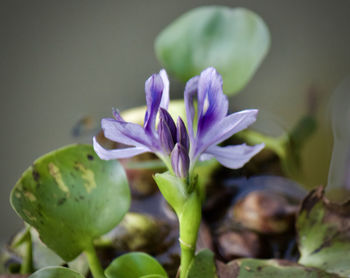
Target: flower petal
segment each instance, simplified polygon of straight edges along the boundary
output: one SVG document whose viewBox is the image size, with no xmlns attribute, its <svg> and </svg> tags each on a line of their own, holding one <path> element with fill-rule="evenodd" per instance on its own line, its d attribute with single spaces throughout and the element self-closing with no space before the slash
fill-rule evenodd
<svg viewBox="0 0 350 278">
<path fill-rule="evenodd" d="M 120 121 L 109 118 L 101 119 L 101 125 L 104 132 L 105 137 L 112 141 L 117 142 L 128 145 L 139 147 L 145 146 L 149 148 L 153 146 L 152 142 L 143 129 L 140 125 L 123 121 Z"/>
<path fill-rule="evenodd" d="M 224 95 L 222 87 L 222 83 L 223 83 L 221 75 L 213 68 L 208 68 L 201 73 L 198 84 L 198 122 L 197 137 L 203 136 L 207 130 L 208 130 L 219 121 L 224 118 L 227 114 L 228 110 L 228 101 L 226 95 Z"/>
<path fill-rule="evenodd" d="M 223 166 L 233 169 L 237 169 L 243 167 L 250 159 L 264 148 L 264 144 L 260 144 L 253 146 L 249 146 L 245 144 L 240 144 L 242 145 L 228 146 L 224 147 L 212 146 L 208 148 L 204 154 L 208 154 L 215 157 Z M 207 156 L 206 158 L 211 158 Z"/>
<path fill-rule="evenodd" d="M 169 101 L 169 81 L 168 76 L 165 70 L 163 68 L 159 73 L 160 77 L 162 78 L 163 86 L 164 86 L 161 99 L 160 106 L 161 107 L 165 109 L 168 109 Z"/>
<path fill-rule="evenodd" d="M 150 151 L 148 148 L 144 147 L 136 147 L 119 149 L 107 150 L 100 145 L 97 141 L 95 137 L 93 137 L 93 145 L 94 149 L 97 154 L 101 159 L 106 160 L 119 159 L 132 157 Z"/>
<path fill-rule="evenodd" d="M 147 106 L 147 110 L 145 115 L 144 126 L 145 131 L 150 135 L 155 135 L 155 126 L 156 118 L 162 97 L 163 89 L 164 89 L 164 85 L 161 77 L 160 74 L 154 74 L 146 81 L 145 86 L 146 100 Z"/>
<path fill-rule="evenodd" d="M 194 97 L 197 92 L 199 76 L 192 77 L 186 84 L 184 95 L 185 108 L 186 112 L 187 124 L 189 134 L 191 142 L 195 141 L 194 140 L 193 122 L 195 114 L 195 112 L 193 100 Z"/>
<path fill-rule="evenodd" d="M 236 133 L 246 128 L 255 121 L 257 116 L 258 110 L 254 109 L 245 110 L 231 114 L 223 119 L 212 127 L 203 137 L 199 137 L 196 142 L 195 150 L 193 156 L 195 158 L 209 147 L 213 145 L 216 145 L 227 139 Z"/>
</svg>

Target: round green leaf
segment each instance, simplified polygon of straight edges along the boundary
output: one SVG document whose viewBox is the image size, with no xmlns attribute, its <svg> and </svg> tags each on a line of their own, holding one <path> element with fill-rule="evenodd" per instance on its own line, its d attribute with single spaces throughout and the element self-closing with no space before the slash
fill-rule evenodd
<svg viewBox="0 0 350 278">
<path fill-rule="evenodd" d="M 324 191 L 322 186 L 310 192 L 301 205 L 301 209 L 298 216 L 296 225 L 298 233 L 298 243 L 301 256 L 298 263 L 308 266 L 317 267 L 331 273 L 335 273 L 339 275 L 349 277 L 350 273 L 350 201 L 342 205 L 329 202 L 324 196 Z"/>
<path fill-rule="evenodd" d="M 85 278 L 79 273 L 74 271 L 67 268 L 61 267 L 48 267 L 41 269 L 38 271 L 29 276 L 28 278 Z"/>
<path fill-rule="evenodd" d="M 90 145 L 72 145 L 49 153 L 40 158 L 30 167 L 26 170 L 11 193 L 11 204 L 16 211 L 23 219 L 37 230 L 42 241 L 66 261 L 71 261 L 91 245 L 93 239 L 109 231 L 119 223 L 128 210 L 130 203 L 130 194 L 126 176 L 122 167 L 117 161 L 104 161 L 99 159 Z"/>
<path fill-rule="evenodd" d="M 223 84 L 225 93 L 229 94 L 233 94 L 242 89 L 251 78 L 267 53 L 270 43 L 270 37 L 268 28 L 262 19 L 253 12 L 243 8 L 232 8 L 220 6 L 208 6 L 194 9 L 186 13 L 177 19 L 163 30 L 156 39 L 155 44 L 155 50 L 157 57 L 168 72 L 173 74 L 178 78 L 185 81 L 194 76 L 199 74 L 202 70 L 210 66 L 215 67 L 223 77 Z"/>
<path fill-rule="evenodd" d="M 105 272 L 106 278 L 133 278 L 150 277 L 154 277 L 167 278 L 168 276 L 163 268 L 154 258 L 150 256 L 145 253 L 137 252 L 132 252 L 121 256 L 115 259 L 108 267 Z"/>
</svg>

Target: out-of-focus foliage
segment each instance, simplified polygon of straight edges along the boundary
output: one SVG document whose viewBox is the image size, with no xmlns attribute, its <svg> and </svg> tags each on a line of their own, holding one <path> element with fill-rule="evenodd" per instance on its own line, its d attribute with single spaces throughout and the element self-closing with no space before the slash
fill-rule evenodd
<svg viewBox="0 0 350 278">
<path fill-rule="evenodd" d="M 270 41 L 269 31 L 265 23 L 258 15 L 253 12 L 243 8 L 232 8 L 221 6 L 208 6 L 196 8 L 190 11 L 181 16 L 163 30 L 156 39 L 155 44 L 155 51 L 159 60 L 169 73 L 174 75 L 183 81 L 185 81 L 198 74 L 207 67 L 211 66 L 216 68 L 223 78 L 223 86 L 225 94 L 232 94 L 236 93 L 244 87 L 254 74 L 269 49 Z"/>
<path fill-rule="evenodd" d="M 82 275 L 74 271 L 67 268 L 61 267 L 47 267 L 42 269 L 41 269 L 29 276 L 29 278 L 85 278 Z"/>
<path fill-rule="evenodd" d="M 217 277 L 216 274 L 216 269 L 214 261 L 214 255 L 210 250 L 206 249 L 204 249 L 199 252 L 195 257 L 190 267 L 187 278 L 213 278 Z"/>
<path fill-rule="evenodd" d="M 264 278 L 332 278 L 336 278 L 341 276 L 330 274 L 319 269 L 308 267 L 303 266 L 296 263 L 283 260 L 272 260 L 250 259 L 238 259 L 240 260 L 235 260 L 226 265 L 222 264 L 218 265 L 218 273 L 220 278 L 257 278 L 255 277 Z"/>
<path fill-rule="evenodd" d="M 147 278 L 167 278 L 168 276 L 162 266 L 152 257 L 145 253 L 137 252 L 132 252 L 121 256 L 115 259 L 108 267 L 105 272 L 106 278 Z"/>
<path fill-rule="evenodd" d="M 311 192 L 303 202 L 301 208 L 296 224 L 298 233 L 298 238 L 299 248 L 301 255 L 299 263 L 307 266 L 316 267 L 331 273 L 337 274 L 341 276 L 350 277 L 350 258 L 349 254 L 350 246 L 350 202 L 340 205 L 329 202 L 324 196 L 323 188 L 319 187 Z"/>
<path fill-rule="evenodd" d="M 350 76 L 336 89 L 332 98 L 332 103 L 331 110 L 334 141 L 332 157 L 328 178 L 328 182 L 327 191 L 333 191 L 332 197 L 338 201 L 343 201 L 350 197 Z"/>
</svg>

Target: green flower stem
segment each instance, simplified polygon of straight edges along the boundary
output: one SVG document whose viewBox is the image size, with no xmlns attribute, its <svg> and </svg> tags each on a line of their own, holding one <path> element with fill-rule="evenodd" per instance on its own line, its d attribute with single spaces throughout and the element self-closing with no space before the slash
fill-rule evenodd
<svg viewBox="0 0 350 278">
<path fill-rule="evenodd" d="M 197 178 L 191 179 L 182 179 L 175 176 L 170 172 L 166 172 L 161 174 L 155 174 L 154 178 L 162 194 L 169 204 L 175 211 L 179 222 L 179 226 L 180 234 L 179 238 L 181 250 L 180 278 L 186 278 L 190 266 L 194 257 L 197 239 L 201 218 L 201 200 L 200 191 Z"/>
<path fill-rule="evenodd" d="M 21 263 L 20 272 L 22 274 L 29 274 L 33 272 L 34 271 L 33 264 L 33 254 L 32 243 L 32 239 L 30 231 L 30 230 L 29 226 L 26 230 L 25 234 L 23 240 L 24 238 L 25 249 L 25 253 L 22 264 Z"/>
<path fill-rule="evenodd" d="M 181 253 L 180 272 L 180 278 L 186 278 L 187 276 L 188 271 L 195 254 L 194 249 L 195 248 L 190 248 L 186 245 L 184 245 L 180 240 Z"/>
<path fill-rule="evenodd" d="M 104 271 L 97 256 L 96 251 L 92 244 L 91 245 L 91 246 L 85 250 L 85 253 L 88 261 L 89 267 L 94 278 L 106 278 L 105 274 L 104 276 Z"/>
<path fill-rule="evenodd" d="M 179 238 L 181 250 L 180 275 L 180 278 L 186 278 L 190 266 L 194 257 L 198 233 L 199 228 L 201 219 L 201 203 L 199 194 L 197 190 L 191 193 L 185 203 L 180 215 L 178 215 L 179 220 L 180 232 L 180 238 Z"/>
</svg>

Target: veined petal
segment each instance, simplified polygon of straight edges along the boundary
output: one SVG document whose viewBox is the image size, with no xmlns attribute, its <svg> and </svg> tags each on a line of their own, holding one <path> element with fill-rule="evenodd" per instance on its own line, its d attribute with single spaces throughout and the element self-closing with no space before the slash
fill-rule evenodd
<svg viewBox="0 0 350 278">
<path fill-rule="evenodd" d="M 223 82 L 220 74 L 213 68 L 208 68 L 202 72 L 199 78 L 198 87 L 198 120 L 197 137 L 203 136 L 205 132 L 211 128 L 215 124 L 226 116 L 228 111 L 228 101 L 226 95 L 224 95 L 222 87 Z"/>
<path fill-rule="evenodd" d="M 258 110 L 254 109 L 245 110 L 231 114 L 222 119 L 221 121 L 216 124 L 202 137 L 197 138 L 196 143 L 195 150 L 193 156 L 194 159 L 200 154 L 204 152 L 209 146 L 216 145 L 227 139 L 236 133 L 246 128 L 254 122 L 255 122 Z"/>
<path fill-rule="evenodd" d="M 225 167 L 233 169 L 237 169 L 243 167 L 250 159 L 264 148 L 264 144 L 260 144 L 253 146 L 249 146 L 245 144 L 240 144 L 242 145 L 228 146 L 224 147 L 212 146 L 208 148 L 204 154 L 208 154 L 214 157 Z M 205 158 L 211 158 L 208 156 Z"/>
<path fill-rule="evenodd" d="M 93 146 L 95 151 L 99 157 L 103 160 L 109 160 L 116 159 L 129 158 L 150 151 L 148 148 L 144 147 L 139 147 L 125 148 L 119 149 L 107 150 L 100 145 L 97 141 L 95 137 L 93 137 Z"/>
<path fill-rule="evenodd" d="M 194 120 L 195 112 L 193 100 L 194 97 L 197 92 L 199 76 L 192 77 L 186 84 L 184 95 L 185 108 L 186 112 L 187 124 L 189 134 L 191 142 L 195 141 L 194 140 L 193 122 Z"/>
<path fill-rule="evenodd" d="M 145 86 L 146 100 L 147 106 L 147 110 L 145 115 L 144 126 L 145 131 L 150 135 L 155 135 L 155 126 L 156 118 L 160 105 L 161 102 L 164 85 L 161 77 L 160 74 L 154 74 L 146 81 Z"/>
<path fill-rule="evenodd" d="M 154 144 L 146 134 L 144 129 L 140 125 L 123 121 L 118 121 L 110 118 L 106 118 L 101 120 L 101 125 L 104 132 L 105 137 L 112 141 L 118 142 L 123 144 L 128 145 L 139 147 L 145 146 L 149 148 L 153 146 L 152 144 Z"/>
<path fill-rule="evenodd" d="M 162 80 L 164 88 L 163 89 L 160 105 L 161 108 L 168 109 L 169 101 L 169 81 L 168 76 L 165 70 L 163 68 L 159 73 L 160 76 Z"/>
</svg>

